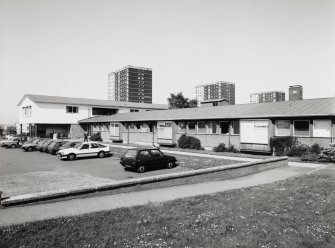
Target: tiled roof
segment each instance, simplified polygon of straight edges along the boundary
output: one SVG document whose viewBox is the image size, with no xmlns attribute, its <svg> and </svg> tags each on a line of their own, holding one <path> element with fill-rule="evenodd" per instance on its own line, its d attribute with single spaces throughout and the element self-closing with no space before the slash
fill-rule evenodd
<svg viewBox="0 0 335 248">
<path fill-rule="evenodd" d="M 183 120 L 216 119 L 232 119 L 255 118 L 286 117 L 296 117 L 319 116 L 335 116 L 335 97 L 331 98 L 311 99 L 296 101 L 289 101 L 265 103 L 255 103 L 221 106 L 197 108 L 163 110 L 161 110 L 131 113 L 125 113 L 108 116 L 103 116 L 93 117 L 79 121 L 80 123 L 99 122 L 114 122 L 145 121 L 170 120 Z"/>
<path fill-rule="evenodd" d="M 66 104 L 77 105 L 84 105 L 100 107 L 125 107 L 141 109 L 168 109 L 168 106 L 163 104 L 152 104 L 144 103 L 124 102 L 118 101 L 102 100 L 96 99 L 78 98 L 66 97 L 54 96 L 40 95 L 26 94 L 19 103 L 18 105 L 22 104 L 21 103 L 26 97 L 35 102 L 44 103 Z"/>
</svg>

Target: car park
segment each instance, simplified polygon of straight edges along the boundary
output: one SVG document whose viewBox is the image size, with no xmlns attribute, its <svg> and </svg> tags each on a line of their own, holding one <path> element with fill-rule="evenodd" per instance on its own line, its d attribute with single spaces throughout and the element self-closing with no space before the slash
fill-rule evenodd
<svg viewBox="0 0 335 248">
<path fill-rule="evenodd" d="M 4 147 L 16 148 L 19 147 L 20 138 L 16 137 L 12 138 L 10 140 L 6 140 L 1 142 L 1 146 Z"/>
<path fill-rule="evenodd" d="M 67 143 L 67 141 L 61 140 L 57 140 L 53 142 L 47 147 L 46 152 L 50 153 L 51 154 L 56 154 L 65 143 Z"/>
<path fill-rule="evenodd" d="M 81 142 L 77 144 L 74 147 L 60 150 L 57 154 L 60 159 L 64 159 L 66 158 L 69 160 L 74 160 L 81 157 L 92 157 L 96 156 L 100 158 L 104 158 L 107 154 L 111 154 L 110 147 L 107 146 L 97 142 Z"/>
<path fill-rule="evenodd" d="M 170 169 L 176 166 L 177 159 L 173 156 L 166 155 L 157 148 L 151 149 L 129 149 L 124 156 L 122 156 L 120 160 L 120 164 L 126 169 L 135 169 L 137 172 L 142 173 L 148 169 L 151 168 L 151 169 L 161 167 L 165 167 Z"/>
</svg>

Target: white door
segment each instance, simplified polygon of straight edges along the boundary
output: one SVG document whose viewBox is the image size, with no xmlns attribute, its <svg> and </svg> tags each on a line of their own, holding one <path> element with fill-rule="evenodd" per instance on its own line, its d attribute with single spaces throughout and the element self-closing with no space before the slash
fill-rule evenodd
<svg viewBox="0 0 335 248">
<path fill-rule="evenodd" d="M 240 123 L 240 137 L 241 143 L 260 144 L 269 144 L 269 121 L 267 120 L 241 120 Z"/>
</svg>

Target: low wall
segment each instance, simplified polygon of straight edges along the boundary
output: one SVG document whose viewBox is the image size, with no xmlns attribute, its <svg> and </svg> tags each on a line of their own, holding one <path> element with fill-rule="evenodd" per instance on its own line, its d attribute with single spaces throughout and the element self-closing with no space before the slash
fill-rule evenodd
<svg viewBox="0 0 335 248">
<path fill-rule="evenodd" d="M 313 137 L 297 137 L 297 139 L 301 144 L 305 144 L 306 145 L 311 146 L 316 143 L 320 145 L 322 147 L 328 147 L 331 142 L 331 138 Z"/>
</svg>

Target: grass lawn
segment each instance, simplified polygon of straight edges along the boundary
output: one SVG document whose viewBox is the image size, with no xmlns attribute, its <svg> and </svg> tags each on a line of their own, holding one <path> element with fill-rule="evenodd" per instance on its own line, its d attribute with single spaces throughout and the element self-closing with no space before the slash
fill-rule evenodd
<svg viewBox="0 0 335 248">
<path fill-rule="evenodd" d="M 234 190 L 221 193 L 184 199 L 163 203 L 89 214 L 83 216 L 62 218 L 15 226 L 0 229 L 0 247 L 137 247 L 264 247 L 335 247 L 335 175 L 334 170 L 325 173 L 308 175 L 284 181 L 246 189 Z"/>
<path fill-rule="evenodd" d="M 178 165 L 182 168 L 190 170 L 202 169 L 206 168 L 219 166 L 224 165 L 234 164 L 241 163 L 240 161 L 228 160 L 223 158 L 223 159 L 210 158 L 194 156 L 185 155 L 173 154 L 166 154 L 169 155 L 176 156 Z M 120 157 L 124 155 L 127 151 L 128 150 L 124 148 L 114 147 L 112 148 L 113 156 L 116 157 Z"/>
</svg>

